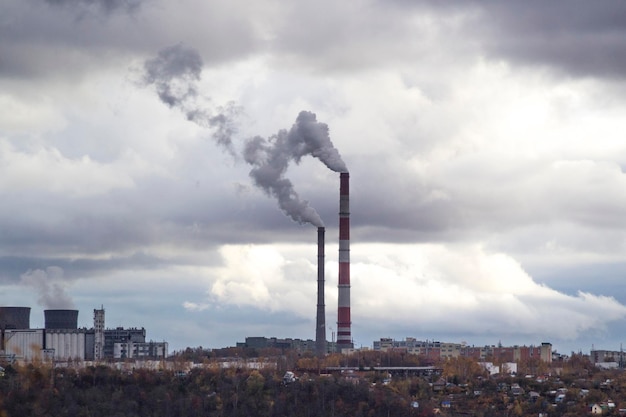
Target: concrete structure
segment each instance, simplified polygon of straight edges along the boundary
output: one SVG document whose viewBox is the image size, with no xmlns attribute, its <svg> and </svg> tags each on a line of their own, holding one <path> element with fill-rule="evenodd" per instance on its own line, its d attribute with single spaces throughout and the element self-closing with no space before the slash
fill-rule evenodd
<svg viewBox="0 0 626 417">
<path fill-rule="evenodd" d="M 552 345 L 549 343 L 543 343 L 539 346 L 515 346 L 513 360 L 516 361 L 534 359 L 538 359 L 544 362 L 548 363 L 552 363 Z"/>
<path fill-rule="evenodd" d="M 551 363 L 553 355 L 552 354 L 552 347 L 551 343 L 546 342 L 542 342 L 540 349 L 540 360 L 546 363 Z"/>
<path fill-rule="evenodd" d="M 85 341 L 86 329 L 45 329 L 45 349 L 54 352 L 53 356 L 55 360 L 63 361 L 72 360 L 85 360 Z"/>
<path fill-rule="evenodd" d="M 6 355 L 15 355 L 16 360 L 30 361 L 37 359 L 42 359 L 42 350 L 44 346 L 44 329 L 8 329 L 4 331 L 4 337 L 5 345 L 4 349 Z"/>
<path fill-rule="evenodd" d="M 115 329 L 108 329 L 104 330 L 104 358 L 114 358 L 114 347 L 115 343 L 126 343 L 130 342 L 137 343 L 144 343 L 145 341 L 146 332 L 144 328 L 132 328 L 126 329 L 122 327 L 118 327 Z"/>
<path fill-rule="evenodd" d="M 337 347 L 338 351 L 348 348 L 349 349 L 353 348 L 351 330 L 350 285 L 350 221 L 349 198 L 349 173 L 343 171 L 340 175 L 340 199 L 339 222 L 339 265 L 338 288 L 338 309 L 337 332 Z"/>
<path fill-rule="evenodd" d="M 490 375 L 502 374 L 506 374 L 508 375 L 517 373 L 517 363 L 513 362 L 502 363 L 500 367 L 495 365 L 491 362 L 478 362 L 479 365 L 489 372 Z"/>
<path fill-rule="evenodd" d="M 440 358 L 456 358 L 461 356 L 462 348 L 462 344 L 452 343 L 440 343 Z"/>
<path fill-rule="evenodd" d="M 31 307 L 0 307 L 0 330 L 9 329 L 30 329 L 30 315 Z"/>
<path fill-rule="evenodd" d="M 327 351 L 326 348 L 326 335 L 325 312 L 325 296 L 324 292 L 325 276 L 325 227 L 318 227 L 318 258 L 317 263 L 318 267 L 317 282 L 317 305 L 316 328 L 316 354 L 319 356 L 325 355 Z"/>
<path fill-rule="evenodd" d="M 104 359 L 104 354 L 105 336 L 104 332 L 105 326 L 105 311 L 103 307 L 100 309 L 94 309 L 94 334 L 93 357 L 95 361 Z"/>
<path fill-rule="evenodd" d="M 479 361 L 496 360 L 499 362 L 517 362 L 537 358 L 546 363 L 552 363 L 552 345 L 549 343 L 543 343 L 539 346 L 517 346 L 505 347 L 500 345 L 496 346 L 484 346 L 476 347 L 463 344 L 453 343 L 447 343 L 436 341 L 419 341 L 414 338 L 407 337 L 405 340 L 397 341 L 390 338 L 382 338 L 378 341 L 374 341 L 373 346 L 374 350 L 386 351 L 387 350 L 402 350 L 408 353 L 422 355 L 429 359 L 450 358 L 462 356 L 473 358 Z"/>
<path fill-rule="evenodd" d="M 613 362 L 618 363 L 621 368 L 626 367 L 626 356 L 623 351 L 597 350 L 590 350 L 590 358 L 591 362 L 597 365 L 602 363 L 606 363 Z"/>
<path fill-rule="evenodd" d="M 77 329 L 78 314 L 78 310 L 62 309 L 52 309 L 48 310 L 44 310 L 45 322 L 45 329 Z"/>
<path fill-rule="evenodd" d="M 9 329 L 30 329 L 30 307 L 0 307 L 0 351 L 5 351 L 5 334 L 4 330 Z"/>
<path fill-rule="evenodd" d="M 168 353 L 168 342 L 145 342 L 146 332 L 144 328 L 120 328 L 105 330 L 105 308 L 94 309 L 94 325 L 93 329 L 77 328 L 78 310 L 62 310 L 56 309 L 44 310 L 45 329 L 30 329 L 30 307 L 0 307 L 0 355 L 4 358 L 28 362 L 36 359 L 61 361 L 76 360 L 81 361 L 90 360 L 114 359 L 122 348 L 118 347 L 116 352 L 115 344 L 128 344 L 123 349 L 131 349 L 124 357 L 165 359 Z"/>
<path fill-rule="evenodd" d="M 167 357 L 168 351 L 168 346 L 167 342 L 134 342 L 130 341 L 128 342 L 114 343 L 114 352 L 113 359 L 163 359 Z"/>
<path fill-rule="evenodd" d="M 94 328 L 91 329 L 87 329 L 85 333 L 85 361 L 95 361 L 95 347 Z"/>
<path fill-rule="evenodd" d="M 421 355 L 431 359 L 445 358 L 450 357 L 457 357 L 461 356 L 462 349 L 463 345 L 454 343 L 444 343 L 437 341 L 420 341 L 414 338 L 408 337 L 404 340 L 397 341 L 390 338 L 382 338 L 378 341 L 374 341 L 373 348 L 377 350 L 385 351 L 390 350 L 402 350 L 408 353 L 413 354 Z"/>
<path fill-rule="evenodd" d="M 293 349 L 300 352 L 304 352 L 308 351 L 313 352 L 317 352 L 317 342 L 310 339 L 305 340 L 288 338 L 284 339 L 273 337 L 268 338 L 266 337 L 246 337 L 244 342 L 238 342 L 235 347 L 244 348 L 263 349 L 267 348 L 286 349 Z M 330 342 L 326 342 L 326 353 L 331 353 L 336 351 L 336 345 Z"/>
</svg>

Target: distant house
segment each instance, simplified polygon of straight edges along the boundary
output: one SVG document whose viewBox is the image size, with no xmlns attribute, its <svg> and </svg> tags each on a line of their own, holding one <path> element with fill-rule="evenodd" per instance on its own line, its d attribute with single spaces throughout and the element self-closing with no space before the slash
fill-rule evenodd
<svg viewBox="0 0 626 417">
<path fill-rule="evenodd" d="M 603 414 L 603 410 L 601 406 L 598 404 L 592 404 L 590 410 L 591 414 L 599 415 Z"/>
<path fill-rule="evenodd" d="M 491 362 L 478 362 L 479 365 L 488 372 L 490 376 L 496 375 L 500 373 L 500 367 L 495 365 Z"/>
<path fill-rule="evenodd" d="M 530 402 L 534 403 L 535 402 L 540 398 L 540 394 L 538 392 L 534 391 L 530 391 L 529 394 L 529 398 Z"/>
<path fill-rule="evenodd" d="M 432 388 L 433 386 L 433 391 L 443 391 L 445 388 L 447 383 L 445 379 L 443 378 L 438 378 L 440 379 L 433 383 Z"/>
<path fill-rule="evenodd" d="M 607 370 L 608 369 L 618 369 L 619 367 L 619 363 L 617 362 L 600 362 L 595 364 L 596 367 Z"/>
<path fill-rule="evenodd" d="M 515 396 L 523 395 L 524 393 L 523 387 L 522 389 L 519 385 L 519 384 L 516 383 L 511 386 L 511 394 Z"/>
</svg>

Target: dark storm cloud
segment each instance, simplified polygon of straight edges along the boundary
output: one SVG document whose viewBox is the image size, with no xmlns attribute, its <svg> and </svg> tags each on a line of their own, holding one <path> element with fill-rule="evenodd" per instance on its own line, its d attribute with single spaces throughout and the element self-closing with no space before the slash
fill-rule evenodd
<svg viewBox="0 0 626 417">
<path fill-rule="evenodd" d="M 234 184 L 222 191 L 221 180 L 217 181 L 215 171 L 206 169 L 207 158 L 200 158 L 206 170 L 192 173 L 179 173 L 184 179 L 152 179 L 137 182 L 135 188 L 116 190 L 100 195 L 74 199 L 60 198 L 53 193 L 35 192 L 31 193 L 5 194 L 5 201 L 0 210 L 0 229 L 2 236 L 2 251 L 0 255 L 0 280 L 6 283 L 14 282 L 28 270 L 44 270 L 51 266 L 63 268 L 65 280 L 94 277 L 120 270 L 152 270 L 178 264 L 194 264 L 194 256 L 186 256 L 180 261 L 174 253 L 163 259 L 155 248 L 165 243 L 183 252 L 203 251 L 203 255 L 196 259 L 199 264 L 220 262 L 215 250 L 218 245 L 248 243 L 263 243 L 296 240 L 306 241 L 306 236 L 293 236 L 293 228 L 276 209 L 274 203 L 264 198 L 255 201 L 254 196 L 244 192 L 237 194 Z M 212 144 L 207 141 L 205 146 L 184 158 L 187 170 L 191 168 L 198 156 L 210 151 Z M 198 175 L 202 180 L 195 182 L 185 176 Z M 227 184 L 237 180 L 238 176 L 235 170 Z M 248 182 L 245 170 L 241 170 L 241 180 Z M 272 234 L 265 233 L 268 228 L 273 230 Z M 10 214 L 20 212 L 18 217 Z"/>
<path fill-rule="evenodd" d="M 417 2 L 398 0 L 393 2 L 400 10 L 409 8 L 422 13 L 433 13 L 438 17 L 457 16 L 462 20 L 462 33 L 471 33 L 479 42 L 480 48 L 492 59 L 502 59 L 519 64 L 545 66 L 573 76 L 622 78 L 626 72 L 626 45 L 623 41 L 626 37 L 626 3 L 619 0 L 609 0 L 601 3 L 583 0 L 563 0 L 547 1 L 537 0 L 506 2 L 487 0 L 461 0 L 444 2 L 425 0 Z"/>
<path fill-rule="evenodd" d="M 186 0 L 180 4 L 155 0 L 50 0 L 46 1 L 3 1 L 0 20 L 0 75 L 17 79 L 39 79 L 43 81 L 58 79 L 70 80 L 74 84 L 78 82 L 92 70 L 101 71 L 108 69 L 122 70 L 127 72 L 134 59 L 141 59 L 163 45 L 191 41 L 202 46 L 203 57 L 214 64 L 250 53 L 258 44 L 253 26 L 254 19 L 244 13 L 235 13 L 236 5 L 226 6 L 217 2 L 206 2 Z M 187 13 L 184 8 L 192 8 L 195 12 Z"/>
<path fill-rule="evenodd" d="M 467 221 L 458 202 L 445 197 L 447 190 L 441 189 L 430 183 L 428 179 L 415 174 L 407 165 L 390 155 L 380 155 L 376 157 L 361 158 L 355 155 L 351 171 L 351 216 L 351 225 L 355 240 L 373 242 L 428 242 L 451 241 L 466 238 L 467 228 Z"/>
<path fill-rule="evenodd" d="M 45 1 L 51 5 L 72 8 L 75 13 L 84 13 L 88 10 L 97 9 L 109 13 L 119 10 L 130 12 L 136 10 L 144 0 L 47 0 Z"/>
<path fill-rule="evenodd" d="M 131 26 L 132 16 L 140 2 L 126 1 L 68 1 L 32 2 L 5 2 L 0 20 L 0 38 L 4 39 L 0 44 L 0 74 L 17 79 L 38 78 L 44 80 L 67 77 L 72 79 L 74 83 L 81 78 L 76 76 L 91 68 L 102 68 L 114 66 L 118 58 L 128 61 L 127 51 L 139 48 L 144 42 L 137 37 L 137 22 Z M 149 30 L 146 26 L 143 31 Z"/>
<path fill-rule="evenodd" d="M 73 280 L 97 275 L 102 272 L 126 269 L 151 269 L 158 268 L 164 265 L 164 261 L 153 256 L 148 255 L 144 253 L 136 253 L 126 257 L 114 256 L 104 259 L 92 259 L 85 257 L 72 258 L 64 257 L 59 258 L 55 257 L 45 258 L 22 256 L 6 256 L 0 257 L 0 281 L 10 284 L 16 282 L 20 276 L 29 272 L 41 270 L 45 271 L 51 268 L 58 268 L 65 272 L 57 278 L 65 280 Z"/>
<path fill-rule="evenodd" d="M 626 45 L 623 41 L 626 37 L 626 2 L 614 0 L 603 2 L 601 6 L 597 3 L 582 0 L 568 1 L 546 1 L 533 0 L 521 2 L 476 2 L 484 11 L 483 19 L 483 37 L 486 50 L 491 54 L 505 57 L 517 62 L 553 66 L 569 74 L 578 76 L 623 77 L 626 72 Z"/>
</svg>

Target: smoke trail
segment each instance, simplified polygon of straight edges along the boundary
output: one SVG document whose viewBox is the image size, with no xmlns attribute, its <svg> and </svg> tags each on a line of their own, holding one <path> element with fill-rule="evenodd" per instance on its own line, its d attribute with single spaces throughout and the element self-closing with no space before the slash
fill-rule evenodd
<svg viewBox="0 0 626 417">
<path fill-rule="evenodd" d="M 323 223 L 318 213 L 309 205 L 308 201 L 300 199 L 290 180 L 284 177 L 286 171 L 291 160 L 298 164 L 303 156 L 310 155 L 319 159 L 330 169 L 337 172 L 347 172 L 347 168 L 329 137 L 329 130 L 326 124 L 317 122 L 315 113 L 303 111 L 298 115 L 295 123 L 289 131 L 282 130 L 267 140 L 258 136 L 251 139 L 246 143 L 244 150 L 244 159 L 253 167 L 250 174 L 256 184 L 269 195 L 277 198 L 279 207 L 297 223 L 310 223 L 317 227 L 322 227 Z"/>
<path fill-rule="evenodd" d="M 21 283 L 35 289 L 39 296 L 38 301 L 41 306 L 50 309 L 73 309 L 73 304 L 72 299 L 65 291 L 65 287 L 62 282 L 63 274 L 63 269 L 59 267 L 47 267 L 45 271 L 40 269 L 33 270 L 29 270 L 25 273 L 21 275 Z"/>
<path fill-rule="evenodd" d="M 234 119 L 239 112 L 239 108 L 232 103 L 216 108 L 212 111 L 207 110 L 206 102 L 208 98 L 199 96 L 197 84 L 200 80 L 203 63 L 199 54 L 196 50 L 177 45 L 163 49 L 159 52 L 157 57 L 145 61 L 143 82 L 147 85 L 154 85 L 160 99 L 169 106 L 180 110 L 186 115 L 187 119 L 203 127 L 214 129 L 213 138 L 231 154 L 235 156 L 232 141 L 232 136 L 235 132 Z M 197 99 L 204 99 L 206 103 L 200 103 Z"/>
<path fill-rule="evenodd" d="M 300 223 L 310 223 L 317 227 L 324 226 L 321 218 L 306 200 L 301 200 L 290 180 L 284 177 L 290 162 L 299 163 L 303 156 L 310 155 L 320 160 L 330 169 L 337 172 L 347 172 L 346 166 L 330 139 L 328 125 L 317 122 L 314 112 L 301 111 L 290 131 L 282 130 L 268 139 L 254 137 L 246 143 L 243 152 L 244 159 L 253 167 L 250 174 L 256 185 L 278 200 L 280 208 L 294 220 Z M 160 99 L 168 106 L 182 110 L 188 119 L 201 126 L 213 129 L 213 138 L 236 158 L 232 140 L 235 129 L 234 119 L 241 109 L 231 102 L 225 107 L 219 107 L 216 114 L 207 110 L 201 103 L 197 84 L 200 79 L 203 64 L 199 54 L 195 49 L 185 48 L 180 44 L 160 50 L 157 57 L 147 60 L 144 64 L 144 84 L 154 85 Z"/>
</svg>

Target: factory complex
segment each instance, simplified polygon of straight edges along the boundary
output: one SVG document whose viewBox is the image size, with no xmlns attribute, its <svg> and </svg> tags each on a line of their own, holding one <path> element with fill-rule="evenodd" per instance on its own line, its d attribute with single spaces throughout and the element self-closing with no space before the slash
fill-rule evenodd
<svg viewBox="0 0 626 417">
<path fill-rule="evenodd" d="M 30 329 L 30 307 L 0 307 L 0 356 L 9 361 L 19 361 L 48 360 L 64 362 L 75 361 L 92 361 L 138 359 L 162 359 L 168 356 L 168 342 L 146 342 L 146 330 L 142 328 L 125 328 L 105 329 L 105 308 L 94 309 L 94 325 L 92 329 L 78 328 L 78 310 L 64 309 L 54 309 L 44 310 L 45 324 L 44 329 Z"/>
<path fill-rule="evenodd" d="M 105 329 L 105 308 L 93 309 L 93 325 L 91 329 L 77 327 L 78 310 L 62 309 L 44 310 L 45 324 L 43 329 L 30 329 L 30 307 L 0 307 L 0 357 L 24 361 L 43 360 L 72 361 L 161 360 L 168 356 L 168 342 L 146 342 L 146 332 L 144 328 L 125 328 Z M 246 337 L 245 342 L 236 343 L 237 348 L 294 350 L 301 353 L 310 351 L 320 358 L 332 353 L 351 354 L 368 348 L 355 349 L 351 329 L 352 324 L 350 294 L 350 230 L 349 173 L 342 171 L 340 175 L 339 200 L 339 230 L 337 327 L 336 340 L 334 332 L 331 342 L 326 339 L 325 278 L 325 226 L 317 224 L 317 309 L 314 340 L 268 337 Z M 538 346 L 493 346 L 475 347 L 464 344 L 423 341 L 408 337 L 404 340 L 385 338 L 373 342 L 373 351 L 396 352 L 419 355 L 429 360 L 434 361 L 465 357 L 481 360 L 492 358 L 510 362 L 535 358 L 548 363 L 552 361 L 553 353 L 551 343 L 542 343 Z"/>
</svg>

